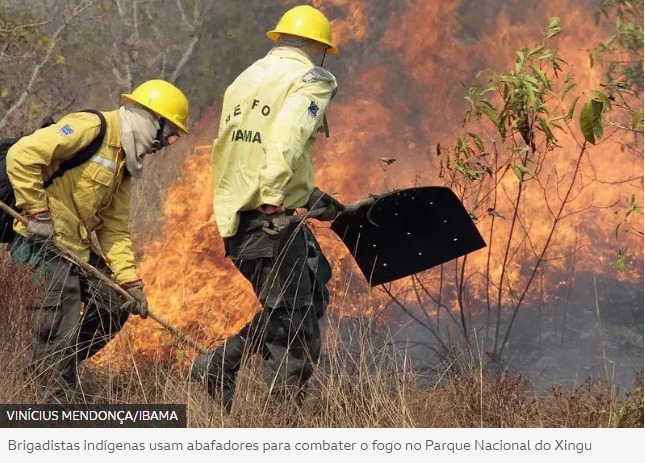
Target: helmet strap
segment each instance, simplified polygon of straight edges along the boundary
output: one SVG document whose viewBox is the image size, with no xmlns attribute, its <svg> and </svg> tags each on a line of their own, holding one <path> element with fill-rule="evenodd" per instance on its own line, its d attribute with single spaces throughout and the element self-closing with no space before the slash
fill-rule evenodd
<svg viewBox="0 0 645 463">
<path fill-rule="evenodd" d="M 155 151 L 159 151 L 163 147 L 164 129 L 166 121 L 163 117 L 157 117 L 159 127 L 156 134 L 155 138 L 152 144 L 152 149 Z"/>
<path fill-rule="evenodd" d="M 320 66 L 321 68 L 324 64 L 325 59 L 327 52 L 327 51 L 329 47 L 325 47 L 325 49 L 322 56 Z"/>
</svg>

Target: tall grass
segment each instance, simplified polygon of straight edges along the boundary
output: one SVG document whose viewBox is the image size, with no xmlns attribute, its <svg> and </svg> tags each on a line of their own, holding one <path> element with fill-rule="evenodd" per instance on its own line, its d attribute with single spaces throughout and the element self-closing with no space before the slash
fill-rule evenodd
<svg viewBox="0 0 645 463">
<path fill-rule="evenodd" d="M 0 403 L 33 403 L 34 392 L 31 387 L 33 382 L 28 371 L 22 367 L 30 362 L 31 340 L 29 325 L 29 313 L 27 308 L 30 304 L 35 303 L 42 297 L 42 288 L 32 285 L 32 275 L 26 268 L 17 266 L 10 262 L 7 251 L 0 244 L 0 369 L 2 376 L 0 383 Z"/>
<path fill-rule="evenodd" d="M 300 403 L 274 403 L 262 376 L 259 359 L 251 357 L 240 371 L 234 405 L 229 415 L 196 383 L 190 380 L 188 355 L 168 362 L 167 347 L 160 346 L 157 353 L 142 353 L 134 350 L 126 339 L 119 340 L 119 349 L 100 362 L 86 362 L 79 370 L 81 386 L 75 400 L 80 403 L 186 403 L 188 410 L 188 424 L 192 427 L 584 427 L 643 427 L 643 376 L 641 372 L 631 390 L 622 390 L 603 379 L 589 379 L 569 391 L 557 386 L 550 391 L 539 391 L 522 375 L 510 369 L 494 368 L 484 359 L 453 352 L 451 362 L 439 361 L 422 371 L 414 365 L 405 351 L 392 342 L 386 327 L 368 319 L 350 320 L 329 316 L 326 324 L 323 356 L 312 379 L 304 400 Z M 0 386 L 0 400 L 4 403 L 35 403 L 32 380 L 26 372 L 31 342 L 28 326 L 29 305 L 43 295 L 32 286 L 30 272 L 9 262 L 3 251 L 0 263 L 0 364 L 4 376 Z"/>
</svg>

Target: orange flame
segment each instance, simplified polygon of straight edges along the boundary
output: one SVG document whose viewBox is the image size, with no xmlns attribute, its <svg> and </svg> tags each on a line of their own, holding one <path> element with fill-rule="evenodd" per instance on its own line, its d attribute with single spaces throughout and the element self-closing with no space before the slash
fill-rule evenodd
<svg viewBox="0 0 645 463">
<path fill-rule="evenodd" d="M 423 184 L 441 184 L 439 158 L 433 154 L 435 143 L 453 141 L 460 128 L 464 89 L 458 81 L 469 82 L 478 68 L 507 69 L 514 59 L 512 51 L 527 43 L 538 42 L 547 17 L 560 14 L 567 29 L 557 45 L 573 69 L 581 88 L 597 88 L 600 78 L 598 69 L 589 69 L 587 53 L 580 45 L 592 46 L 604 36 L 576 1 L 546 0 L 529 5 L 503 5 L 500 11 L 468 11 L 464 5 L 477 9 L 475 2 L 408 0 L 400 13 L 393 10 L 380 25 L 383 32 L 377 41 L 369 13 L 375 7 L 365 0 L 315 0 L 314 5 L 324 10 L 342 11 L 344 16 L 332 21 L 337 42 L 347 46 L 340 51 L 357 58 L 329 111 L 332 138 L 319 140 L 315 155 L 318 183 L 323 190 L 340 193 L 340 200 L 351 203 L 370 192 L 376 193 Z M 236 332 L 259 309 L 250 286 L 224 256 L 221 240 L 211 219 L 212 183 L 209 162 L 209 147 L 196 146 L 184 164 L 180 179 L 165 194 L 163 217 L 163 237 L 145 247 L 140 269 L 152 307 L 168 320 L 208 344 Z M 566 282 L 567 259 L 578 245 L 576 268 L 582 271 L 609 272 L 617 246 L 611 231 L 616 224 L 603 215 L 607 211 L 593 208 L 559 223 L 543 271 L 552 295 Z M 601 176 L 604 183 L 593 184 L 576 196 L 570 210 L 611 204 L 625 196 L 623 179 L 642 176 L 642 159 L 622 149 L 618 140 L 605 140 L 601 150 L 592 150 L 583 162 L 584 176 Z M 370 292 L 340 240 L 322 226 L 317 226 L 317 235 L 334 269 L 331 307 L 347 315 L 380 313 L 385 301 L 376 292 Z M 544 190 L 529 182 L 526 199 L 521 205 L 523 221 L 520 226 L 531 230 L 530 242 L 520 236 L 514 245 L 518 250 L 507 265 L 509 289 L 525 281 L 542 243 L 547 239 L 553 217 L 545 206 Z M 570 136 L 562 136 L 562 147 L 550 153 L 545 168 L 563 177 L 572 170 L 572 154 L 580 150 Z M 509 232 L 510 220 L 496 220 L 491 266 L 493 282 L 499 280 L 504 254 L 503 241 Z M 517 179 L 510 174 L 498 187 L 500 214 L 510 215 L 508 198 L 517 190 Z M 199 131 L 207 133 L 201 142 L 209 143 L 217 130 L 214 114 L 208 113 L 199 124 Z M 468 256 L 474 275 L 483 273 L 487 264 L 486 249 Z M 144 350 L 158 343 L 158 334 L 139 331 L 136 346 Z M 478 227 L 487 241 L 491 220 L 480 209 Z M 642 240 L 628 235 L 628 245 L 636 250 L 635 261 L 642 262 Z M 546 189 L 548 204 L 555 204 L 560 193 L 552 182 Z M 438 287 L 439 272 L 433 269 L 424 276 L 429 287 Z M 385 170 L 377 161 L 385 155 L 397 161 Z M 477 15 L 476 27 L 463 23 L 469 15 Z M 630 277 L 642 282 L 642 268 Z M 456 307 L 456 301 L 450 300 L 447 306 Z"/>
</svg>

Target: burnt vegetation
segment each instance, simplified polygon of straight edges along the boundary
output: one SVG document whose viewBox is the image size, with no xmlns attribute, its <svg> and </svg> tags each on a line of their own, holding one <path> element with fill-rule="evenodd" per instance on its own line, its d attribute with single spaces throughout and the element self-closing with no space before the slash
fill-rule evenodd
<svg viewBox="0 0 645 463">
<path fill-rule="evenodd" d="M 100 359 L 83 366 L 77 401 L 89 403 L 187 403 L 190 426 L 283 427 L 643 427 L 643 324 L 642 171 L 625 170 L 620 178 L 606 179 L 593 159 L 607 149 L 642 157 L 643 124 L 642 99 L 643 1 L 606 0 L 580 2 L 590 23 L 604 32 L 601 42 L 574 44 L 587 51 L 589 67 L 602 70 L 603 79 L 588 89 L 577 79 L 581 71 L 570 68 L 560 40 L 567 34 L 567 17 L 551 18 L 537 1 L 528 15 L 515 3 L 457 1 L 454 40 L 467 46 L 483 39 L 501 14 L 512 29 L 528 17 L 542 16 L 545 29 L 520 38 L 527 43 L 510 50 L 504 67 L 476 72 L 492 62 L 482 55 L 473 56 L 468 75 L 451 77 L 450 92 L 460 109 L 436 123 L 450 127 L 451 136 L 426 135 L 419 124 L 412 131 L 436 174 L 430 181 L 450 186 L 465 204 L 488 244 L 478 261 L 468 256 L 395 284 L 379 287 L 377 309 L 346 315 L 345 293 L 366 291 L 341 264 L 335 267 L 336 294 L 327 316 L 323 357 L 303 404 L 272 404 L 255 358 L 242 369 L 232 414 L 227 414 L 188 378 L 192 351 L 160 333 L 158 345 L 142 352 L 133 342 L 141 330 L 157 330 L 150 321 L 120 335 Z M 32 131 L 44 117 L 90 106 L 105 110 L 118 105 L 118 96 L 147 78 L 166 78 L 186 90 L 191 102 L 191 121 L 200 121 L 188 142 L 194 146 L 212 142 L 220 97 L 233 77 L 268 48 L 262 34 L 280 14 L 283 5 L 266 2 L 77 0 L 64 3 L 8 0 L 0 8 L 0 136 Z M 44 293 L 28 270 L 11 263 L 5 248 L 0 248 L 0 403 L 33 403 L 29 371 L 24 369 L 30 356 L 29 308 Z M 402 2 L 371 2 L 365 10 L 372 23 L 365 42 L 349 39 L 339 59 L 339 81 L 351 80 L 355 70 L 376 65 L 388 66 L 399 83 L 383 97 L 399 117 L 420 117 L 425 110 L 420 100 L 401 110 L 400 104 L 418 84 L 396 53 L 382 53 L 376 44 L 387 34 L 393 17 L 406 13 Z M 180 176 L 178 167 L 191 150 L 177 145 L 162 156 L 148 159 L 144 178 L 137 184 L 131 224 L 140 258 L 146 243 L 159 237 L 164 191 Z M 395 177 L 406 170 L 405 155 L 378 153 L 359 157 L 359 163 L 373 158 L 380 179 L 373 183 L 384 190 L 411 184 Z M 615 250 L 602 268 L 585 269 L 581 263 L 597 241 Z M 620 199 L 598 200 L 593 188 L 615 188 Z M 185 320 L 182 328 L 199 335 L 200 320 Z M 333 1 L 328 11 L 340 17 L 350 7 Z M 168 23 L 178 24 L 170 35 L 163 32 Z M 444 56 L 432 58 L 447 68 Z M 457 93 L 454 79 L 465 82 Z M 586 236 L 584 225 L 596 226 Z"/>
<path fill-rule="evenodd" d="M 228 415 L 205 394 L 201 387 L 190 380 L 184 359 L 177 357 L 169 361 L 163 354 L 145 358 L 131 347 L 119 350 L 118 366 L 112 367 L 108 358 L 97 364 L 86 365 L 80 371 L 82 385 L 75 400 L 81 403 L 187 403 L 190 427 L 558 427 L 643 427 L 643 376 L 638 374 L 632 387 L 624 389 L 608 382 L 605 378 L 588 379 L 572 387 L 555 386 L 548 390 L 540 390 L 514 369 L 496 369 L 486 365 L 488 359 L 471 359 L 467 354 L 455 352 L 451 362 L 436 367 L 436 371 L 426 372 L 414 367 L 392 340 L 391 335 L 368 319 L 349 324 L 336 319 L 329 319 L 326 340 L 327 349 L 304 402 L 298 405 L 292 403 L 272 404 L 260 368 L 260 362 L 252 358 L 242 370 L 233 411 Z M 1 311 L 0 338 L 3 378 L 0 396 L 1 403 L 33 403 L 29 374 L 24 365 L 29 356 L 30 340 L 27 324 L 28 305 L 42 295 L 42 288 L 32 286 L 29 272 L 9 262 L 3 256 L 0 260 L 0 276 L 5 283 L 0 290 Z"/>
</svg>

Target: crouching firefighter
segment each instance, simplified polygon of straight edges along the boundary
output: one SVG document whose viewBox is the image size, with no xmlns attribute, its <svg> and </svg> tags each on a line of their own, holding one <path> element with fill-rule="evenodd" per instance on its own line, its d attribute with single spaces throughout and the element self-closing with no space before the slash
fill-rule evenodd
<svg viewBox="0 0 645 463">
<path fill-rule="evenodd" d="M 266 56 L 253 64 L 240 74 L 225 92 L 218 136 L 213 145 L 211 161 L 214 178 L 214 216 L 228 256 L 253 287 L 262 308 L 240 332 L 213 351 L 194 360 L 191 374 L 229 411 L 232 404 L 237 372 L 247 355 L 258 353 L 263 357 L 263 365 L 272 395 L 277 401 L 300 396 L 319 358 L 321 345 L 319 323 L 328 302 L 328 293 L 325 286 L 331 275 L 330 268 L 310 230 L 304 225 L 292 224 L 288 218 L 297 207 L 324 211 L 319 220 L 332 221 L 345 206 L 315 187 L 311 153 L 318 134 L 326 131 L 325 111 L 338 86 L 334 76 L 322 66 L 325 55 L 339 52 L 332 42 L 330 21 L 318 10 L 309 6 L 297 6 L 286 12 L 267 37 L 276 43 Z"/>
<path fill-rule="evenodd" d="M 16 205 L 28 219 L 28 224 L 14 223 L 15 236 L 11 244 L 11 259 L 33 267 L 35 281 L 47 288 L 43 304 L 31 308 L 30 321 L 35 343 L 32 370 L 36 377 L 39 401 L 55 403 L 70 403 L 77 388 L 77 364 L 95 354 L 111 340 L 133 313 L 146 319 L 148 306 L 142 283 L 138 275 L 128 223 L 132 180 L 141 176 L 144 157 L 176 142 L 181 133 L 185 133 L 189 104 L 184 94 L 169 82 L 151 79 L 122 97 L 128 104 L 110 112 L 85 111 L 69 114 L 56 123 L 19 139 L 7 152 L 7 173 L 15 194 Z M 46 247 L 51 240 L 73 252 L 78 259 L 92 264 L 109 275 L 133 297 L 134 301 L 124 302 L 116 292 Z M 89 239 L 93 231 L 100 247 L 96 252 Z"/>
</svg>

